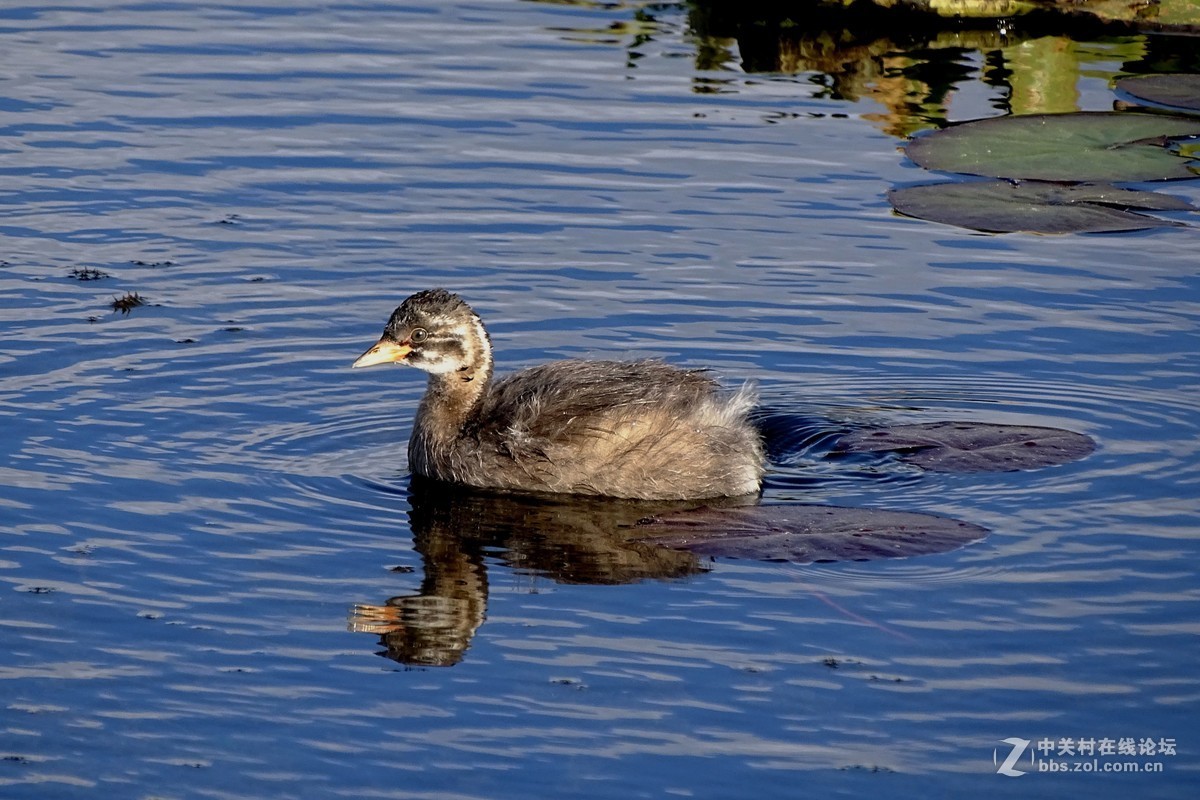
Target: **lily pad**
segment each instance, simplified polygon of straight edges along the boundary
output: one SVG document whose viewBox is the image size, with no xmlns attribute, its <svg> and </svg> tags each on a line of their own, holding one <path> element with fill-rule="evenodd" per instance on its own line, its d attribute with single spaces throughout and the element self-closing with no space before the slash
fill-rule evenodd
<svg viewBox="0 0 1200 800">
<path fill-rule="evenodd" d="M 1122 78 L 1116 82 L 1115 88 L 1140 100 L 1171 107 L 1196 111 L 1200 111 L 1200 74 L 1159 74 Z"/>
<path fill-rule="evenodd" d="M 933 471 L 965 473 L 1026 470 L 1059 465 L 1081 458 L 1093 452 L 1096 443 L 1085 435 L 1057 428 L 955 421 L 902 425 L 880 429 L 865 429 L 843 436 L 837 448 L 844 452 L 899 452 L 903 460 Z"/>
<path fill-rule="evenodd" d="M 985 538 L 988 530 L 970 523 L 924 513 L 802 504 L 784 504 L 737 508 L 700 508 L 640 520 L 635 528 L 640 542 L 690 552 L 699 556 L 796 562 L 858 561 L 926 555 L 950 551 Z"/>
<path fill-rule="evenodd" d="M 1020 231 L 1051 234 L 1085 232 L 1113 232 L 1177 226 L 1181 223 L 1135 213 L 1129 209 L 1173 210 L 1197 210 L 1189 202 L 1175 196 L 1118 188 L 1109 184 L 1067 184 L 1039 181 L 1013 182 L 1002 180 L 955 182 L 897 188 L 888 192 L 888 200 L 900 214 L 987 232 L 1011 232 Z"/>
<path fill-rule="evenodd" d="M 1189 161 L 1166 148 L 1172 138 L 1200 136 L 1200 120 L 1162 115 L 1106 112 L 1083 112 L 990 118 L 962 124 L 911 140 L 906 149 L 909 158 L 924 168 L 990 177 L 1074 182 L 1095 181 L 1114 182 L 1188 178 L 1197 176 Z"/>
</svg>

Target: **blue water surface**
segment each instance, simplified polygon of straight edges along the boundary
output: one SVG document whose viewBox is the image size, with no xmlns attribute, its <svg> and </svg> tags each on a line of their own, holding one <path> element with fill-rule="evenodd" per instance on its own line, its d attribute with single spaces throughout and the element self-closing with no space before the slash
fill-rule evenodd
<svg viewBox="0 0 1200 800">
<path fill-rule="evenodd" d="M 459 4 L 65 3 L 0 10 L 0 765 L 1 798 L 696 798 L 838 796 L 1191 797 L 1200 779 L 1198 515 L 1200 511 L 1200 284 L 1195 227 L 1115 236 L 989 235 L 893 216 L 885 190 L 924 177 L 872 121 L 873 100 L 830 99 L 810 74 L 744 75 L 734 56 L 720 68 L 699 65 L 685 7 L 647 4 L 636 26 L 630 7 L 481 0 Z M 801 447 L 772 467 L 763 500 L 861 506 L 947 515 L 989 528 L 988 539 L 955 552 L 904 560 L 803 565 L 722 559 L 678 577 L 604 572 L 566 562 L 593 545 L 582 528 L 552 569 L 536 538 L 482 536 L 456 550 L 454 526 L 440 528 L 445 580 L 462 602 L 430 609 L 448 628 L 429 648 L 457 649 L 448 667 L 397 658 L 398 609 L 433 579 L 417 548 L 404 447 L 424 381 L 415 370 L 348 370 L 405 295 L 439 285 L 461 292 L 489 323 L 501 372 L 558 357 L 660 357 L 758 383 L 766 406 L 838 430 L 864 425 L 956 419 L 1062 427 L 1094 437 L 1099 449 L 1085 460 L 1029 473 L 941 474 L 893 460 L 834 461 Z M 1151 739 L 1156 753 L 1096 759 L 1163 766 L 1156 774 L 1037 774 L 1028 759 L 1040 741 Z M 997 775 L 1012 737 L 1032 742 L 1020 777 Z M 1108 84 L 1092 77 L 1079 88 L 1083 108 L 1109 108 Z M 996 113 L 967 91 L 957 118 Z M 146 301 L 124 315 L 110 305 L 129 291 Z M 1197 186 L 1180 181 L 1164 191 L 1200 201 Z"/>
</svg>

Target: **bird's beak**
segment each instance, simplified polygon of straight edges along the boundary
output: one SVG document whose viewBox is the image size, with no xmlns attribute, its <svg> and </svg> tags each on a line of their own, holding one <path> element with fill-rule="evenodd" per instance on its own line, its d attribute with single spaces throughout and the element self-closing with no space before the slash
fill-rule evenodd
<svg viewBox="0 0 1200 800">
<path fill-rule="evenodd" d="M 384 363 L 391 363 L 403 361 L 412 349 L 408 344 L 398 343 L 387 337 L 383 337 L 373 346 L 366 351 L 352 364 L 352 368 L 366 367 Z"/>
</svg>

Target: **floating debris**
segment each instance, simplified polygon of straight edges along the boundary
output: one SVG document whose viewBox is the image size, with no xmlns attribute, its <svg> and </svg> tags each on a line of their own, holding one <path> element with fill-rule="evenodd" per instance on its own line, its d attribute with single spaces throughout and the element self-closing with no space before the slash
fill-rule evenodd
<svg viewBox="0 0 1200 800">
<path fill-rule="evenodd" d="M 240 215 L 236 214 L 227 214 L 222 220 L 218 220 L 218 224 L 231 225 L 239 224 L 240 219 Z"/>
<path fill-rule="evenodd" d="M 92 281 L 105 279 L 111 276 L 110 275 L 98 269 L 88 267 L 80 268 L 76 267 L 71 270 L 70 276 L 79 281 Z"/>
<path fill-rule="evenodd" d="M 120 298 L 116 298 L 112 301 L 111 306 L 114 312 L 119 312 L 126 316 L 135 308 L 144 305 L 146 301 L 136 292 L 130 292 Z"/>
<path fill-rule="evenodd" d="M 158 261 L 130 260 L 130 263 L 135 266 L 154 267 L 164 267 L 175 266 L 177 263 L 169 260 Z"/>
</svg>

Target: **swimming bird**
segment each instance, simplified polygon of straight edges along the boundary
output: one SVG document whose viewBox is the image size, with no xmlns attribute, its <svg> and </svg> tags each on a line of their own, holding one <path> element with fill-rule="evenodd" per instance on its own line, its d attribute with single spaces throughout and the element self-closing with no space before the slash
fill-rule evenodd
<svg viewBox="0 0 1200 800">
<path fill-rule="evenodd" d="M 522 492 L 575 494 L 642 499 L 692 499 L 750 495 L 759 492 L 765 456 L 760 435 L 747 418 L 757 396 L 750 385 L 726 393 L 704 370 L 679 368 L 661 361 L 565 360 L 542 364 L 493 381 L 492 343 L 480 317 L 458 296 L 440 288 L 412 294 L 393 312 L 379 341 L 352 363 L 355 368 L 387 363 L 404 363 L 428 372 L 428 386 L 417 410 L 408 450 L 409 467 L 415 475 L 480 488 Z"/>
</svg>

